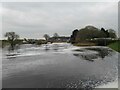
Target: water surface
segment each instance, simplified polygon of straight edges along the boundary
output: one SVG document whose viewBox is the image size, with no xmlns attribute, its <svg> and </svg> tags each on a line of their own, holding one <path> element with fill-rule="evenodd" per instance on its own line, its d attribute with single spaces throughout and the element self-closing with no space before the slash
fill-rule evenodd
<svg viewBox="0 0 120 90">
<path fill-rule="evenodd" d="M 3 49 L 2 65 L 3 83 L 3 88 L 31 88 L 93 88 L 103 84 L 107 84 L 108 82 L 112 82 L 116 80 L 118 75 L 118 66 L 117 68 L 118 62 L 118 53 L 114 51 L 107 47 L 94 46 L 90 47 L 77 47 L 70 45 L 72 44 L 64 43 L 53 43 L 55 44 L 50 44 L 38 46 L 34 45 L 21 45 L 20 48 L 11 53 L 6 50 L 8 49 Z"/>
</svg>

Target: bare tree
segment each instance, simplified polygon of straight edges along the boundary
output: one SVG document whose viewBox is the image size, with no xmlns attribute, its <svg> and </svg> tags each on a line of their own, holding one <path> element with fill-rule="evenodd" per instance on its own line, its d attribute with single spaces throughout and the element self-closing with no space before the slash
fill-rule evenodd
<svg viewBox="0 0 120 90">
<path fill-rule="evenodd" d="M 45 34 L 44 37 L 46 40 L 46 41 L 51 37 L 47 34 Z"/>
<path fill-rule="evenodd" d="M 54 33 L 53 36 L 54 37 L 56 38 L 59 37 L 58 33 Z"/>
<path fill-rule="evenodd" d="M 12 51 L 13 50 L 16 44 L 16 42 L 19 37 L 19 35 L 18 35 L 14 32 L 6 32 L 5 37 L 7 37 L 7 39 L 11 46 Z"/>
</svg>

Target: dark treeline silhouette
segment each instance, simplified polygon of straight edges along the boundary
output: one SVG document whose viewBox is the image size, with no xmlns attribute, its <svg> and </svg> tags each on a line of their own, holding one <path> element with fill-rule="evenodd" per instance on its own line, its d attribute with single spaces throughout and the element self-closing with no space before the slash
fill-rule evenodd
<svg viewBox="0 0 120 90">
<path fill-rule="evenodd" d="M 42 39 L 28 39 L 24 38 L 22 43 L 25 44 L 36 44 L 37 45 L 46 44 L 46 40 Z"/>
<path fill-rule="evenodd" d="M 2 48 L 6 47 L 4 46 L 9 46 L 8 50 L 11 50 L 9 51 L 13 50 L 12 51 L 14 50 L 18 48 L 20 46 L 18 45 L 25 44 L 34 44 L 39 45 L 48 43 L 43 39 L 25 39 L 27 38 L 21 39 L 19 38 L 20 36 L 14 32 L 6 32 L 6 34 L 4 35 L 7 39 L 6 40 L 2 40 Z"/>
<path fill-rule="evenodd" d="M 80 43 L 81 41 L 81 43 L 86 42 L 90 42 L 98 44 L 97 45 L 101 44 L 102 45 L 107 45 L 107 42 L 113 40 L 111 39 L 115 39 L 117 37 L 115 31 L 112 29 L 105 30 L 104 28 L 99 29 L 93 26 L 87 26 L 84 28 L 80 29 L 76 29 L 72 32 L 71 39 L 72 40 L 70 40 L 72 44 L 76 43 Z"/>
<path fill-rule="evenodd" d="M 71 42 L 74 43 L 76 42 L 77 33 L 80 31 L 77 29 L 73 31 L 71 37 Z"/>
<path fill-rule="evenodd" d="M 54 42 L 71 42 L 72 44 L 81 43 L 84 45 L 86 45 L 86 42 L 89 46 L 90 44 L 93 45 L 108 45 L 110 43 L 115 41 L 117 36 L 116 37 L 116 33 L 115 30 L 111 29 L 107 29 L 107 30 L 103 28 L 99 29 L 93 26 L 86 26 L 85 28 L 79 29 L 75 29 L 72 33 L 71 37 L 61 36 L 58 35 L 58 33 L 54 33 L 52 37 L 51 38 L 48 34 L 44 34 L 44 36 L 43 36 L 45 39 L 46 40 L 42 39 L 29 39 L 23 38 L 25 39 L 19 39 L 19 35 L 14 32 L 6 32 L 5 37 L 7 37 L 7 40 L 2 40 L 2 47 L 5 47 L 6 45 L 10 45 L 10 49 L 13 50 L 14 50 L 15 46 L 21 44 L 37 44 L 35 45 L 47 44 L 49 42 L 53 43 Z"/>
<path fill-rule="evenodd" d="M 69 42 L 70 41 L 70 37 L 63 36 L 59 36 L 58 33 L 54 33 L 52 37 L 51 37 L 47 34 L 44 35 L 44 37 L 46 40 L 46 42 L 52 42 L 50 43 L 57 42 Z"/>
<path fill-rule="evenodd" d="M 21 40 L 19 40 L 19 35 L 14 32 L 6 32 L 5 37 L 7 37 L 7 40 L 4 41 L 10 44 L 9 50 L 14 50 L 17 44 L 20 44 Z"/>
<path fill-rule="evenodd" d="M 5 37 L 8 39 L 4 40 L 1 40 L 1 47 L 5 48 L 3 47 L 7 46 L 11 46 L 9 48 L 9 50 L 13 50 L 18 46 L 22 44 L 33 44 L 37 45 L 46 44 L 49 42 L 53 43 L 54 42 L 68 42 L 70 39 L 70 37 L 63 36 L 59 36 L 58 33 L 54 33 L 52 37 L 51 38 L 48 34 L 44 34 L 44 36 L 42 36 L 46 39 L 25 39 L 27 38 L 21 39 L 19 38 L 20 36 L 14 32 L 6 32 Z"/>
</svg>

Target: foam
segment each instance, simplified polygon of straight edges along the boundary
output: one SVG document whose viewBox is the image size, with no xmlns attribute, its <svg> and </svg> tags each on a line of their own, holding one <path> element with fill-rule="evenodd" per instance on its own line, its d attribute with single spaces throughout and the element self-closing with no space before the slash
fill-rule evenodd
<svg viewBox="0 0 120 90">
<path fill-rule="evenodd" d="M 116 80 L 116 81 L 108 83 L 108 84 L 101 85 L 95 88 L 118 88 L 118 80 Z"/>
</svg>

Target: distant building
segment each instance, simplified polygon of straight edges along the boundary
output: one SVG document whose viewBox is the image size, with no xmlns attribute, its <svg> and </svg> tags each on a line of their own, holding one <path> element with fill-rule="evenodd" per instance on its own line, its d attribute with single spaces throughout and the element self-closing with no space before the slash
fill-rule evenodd
<svg viewBox="0 0 120 90">
<path fill-rule="evenodd" d="M 70 41 L 70 37 L 60 36 L 62 37 L 52 37 L 47 40 L 50 42 L 69 42 Z"/>
</svg>

